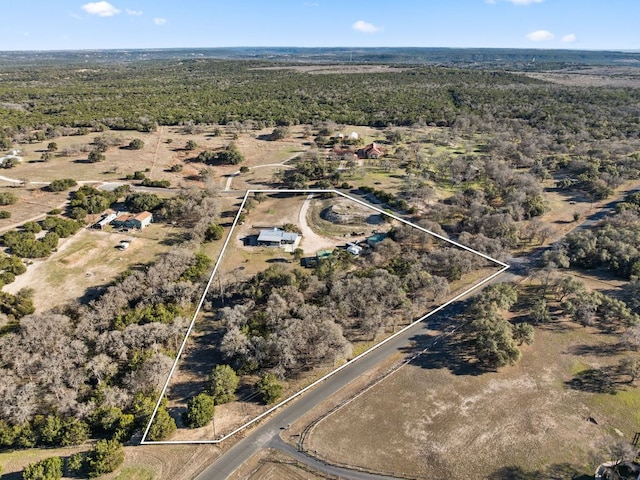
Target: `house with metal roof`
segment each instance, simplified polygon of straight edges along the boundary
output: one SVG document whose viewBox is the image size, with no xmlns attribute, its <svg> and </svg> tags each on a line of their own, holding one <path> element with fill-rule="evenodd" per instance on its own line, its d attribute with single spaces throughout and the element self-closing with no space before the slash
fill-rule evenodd
<svg viewBox="0 0 640 480">
<path fill-rule="evenodd" d="M 299 236 L 298 233 L 285 231 L 277 228 L 273 228 L 271 229 L 266 229 L 260 230 L 257 241 L 258 246 L 273 246 L 277 247 L 285 245 L 294 245 Z"/>
</svg>

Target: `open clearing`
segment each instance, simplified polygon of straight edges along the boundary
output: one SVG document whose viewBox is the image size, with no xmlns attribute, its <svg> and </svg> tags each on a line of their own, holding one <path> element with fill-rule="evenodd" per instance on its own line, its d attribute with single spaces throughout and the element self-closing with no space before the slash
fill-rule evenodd
<svg viewBox="0 0 640 480">
<path fill-rule="evenodd" d="M 58 248 L 49 258 L 41 260 L 37 259 L 29 262 L 27 272 L 16 277 L 15 281 L 3 289 L 14 294 L 22 288 L 29 287 L 34 289 L 34 304 L 39 312 L 77 299 L 90 300 L 94 288 L 108 284 L 118 275 L 133 265 L 148 263 L 154 260 L 158 254 L 168 251 L 171 248 L 160 241 L 174 229 L 165 225 L 153 224 L 142 231 L 125 233 L 102 231 L 91 229 L 83 229 L 68 239 L 63 239 Z M 131 240 L 130 247 L 125 250 L 116 248 L 122 240 Z"/>
<path fill-rule="evenodd" d="M 332 463 L 362 467 L 387 474 L 403 474 L 411 477 L 460 479 L 513 478 L 505 475 L 509 468 L 525 472 L 546 471 L 561 466 L 575 475 L 593 472 L 591 452 L 617 429 L 629 440 L 640 427 L 637 406 L 640 401 L 640 389 L 629 387 L 615 395 L 570 389 L 564 384 L 581 371 L 615 362 L 615 358 L 602 357 L 601 353 L 612 339 L 571 323 L 562 322 L 545 328 L 537 328 L 535 345 L 525 348 L 520 363 L 496 373 L 475 374 L 458 361 L 454 349 L 446 342 L 428 352 L 337 412 L 316 424 L 304 447 Z M 596 419 L 597 425 L 588 421 L 589 416 Z"/>
<path fill-rule="evenodd" d="M 312 467 L 300 464 L 290 457 L 280 451 L 268 449 L 262 451 L 255 455 L 233 474 L 228 480 L 279 480 L 283 479 L 292 480 L 306 480 L 337 479 L 337 477 L 323 474 L 314 470 Z"/>
</svg>

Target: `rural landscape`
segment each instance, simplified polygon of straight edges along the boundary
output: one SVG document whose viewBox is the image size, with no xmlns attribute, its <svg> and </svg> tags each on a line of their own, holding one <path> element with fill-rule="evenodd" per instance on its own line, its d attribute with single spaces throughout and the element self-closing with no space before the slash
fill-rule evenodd
<svg viewBox="0 0 640 480">
<path fill-rule="evenodd" d="M 0 52 L 0 394 L 0 475 L 9 479 L 105 478 L 109 480 L 431 478 L 500 480 L 638 478 L 640 431 L 640 53 L 471 49 L 226 49 L 76 52 Z"/>
</svg>

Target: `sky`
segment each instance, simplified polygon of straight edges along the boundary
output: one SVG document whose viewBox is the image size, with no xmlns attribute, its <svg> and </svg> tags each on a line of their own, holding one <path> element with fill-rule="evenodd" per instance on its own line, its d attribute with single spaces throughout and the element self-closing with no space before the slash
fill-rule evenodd
<svg viewBox="0 0 640 480">
<path fill-rule="evenodd" d="M 577 49 L 582 50 L 640 50 L 640 0 L 108 0 L 1 0 L 3 22 L 0 51 L 23 50 L 131 49 L 138 48 L 205 48 L 243 46 L 262 47 L 288 46 L 303 47 L 441 47 Z"/>
</svg>

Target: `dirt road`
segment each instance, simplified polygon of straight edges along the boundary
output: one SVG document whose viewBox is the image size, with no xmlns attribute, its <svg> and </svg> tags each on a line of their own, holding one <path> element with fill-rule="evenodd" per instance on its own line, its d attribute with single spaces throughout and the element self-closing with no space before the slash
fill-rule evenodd
<svg viewBox="0 0 640 480">
<path fill-rule="evenodd" d="M 298 225 L 302 233 L 302 240 L 300 246 L 307 255 L 312 255 L 323 249 L 334 249 L 336 242 L 316 234 L 309 226 L 307 220 L 307 213 L 311 202 L 314 198 L 316 194 L 309 194 L 300 209 L 298 220 Z"/>
</svg>

